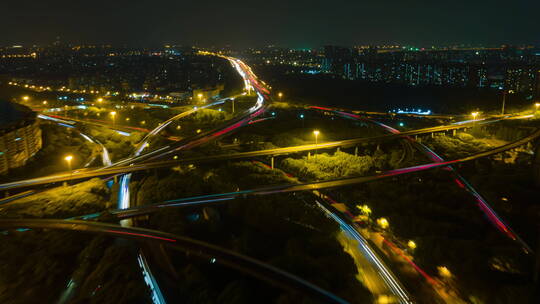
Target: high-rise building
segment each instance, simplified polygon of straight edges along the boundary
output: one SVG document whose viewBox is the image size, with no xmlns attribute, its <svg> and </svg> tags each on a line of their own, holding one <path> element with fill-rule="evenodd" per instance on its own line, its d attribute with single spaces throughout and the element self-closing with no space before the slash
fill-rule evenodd
<svg viewBox="0 0 540 304">
<path fill-rule="evenodd" d="M 26 164 L 27 160 L 33 156 L 42 146 L 42 140 L 41 131 L 35 113 L 23 106 L 0 101 L 0 174 L 6 174 L 10 169 L 20 167 Z"/>
</svg>

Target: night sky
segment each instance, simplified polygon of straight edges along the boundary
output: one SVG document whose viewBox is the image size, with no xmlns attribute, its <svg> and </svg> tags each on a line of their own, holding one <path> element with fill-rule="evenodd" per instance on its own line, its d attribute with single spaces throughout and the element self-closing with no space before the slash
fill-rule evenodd
<svg viewBox="0 0 540 304">
<path fill-rule="evenodd" d="M 195 0 L 191 1 L 169 0 L 69 0 L 38 0 L 16 1 L 3 2 L 0 12 L 0 45 L 40 43 L 50 43 L 59 35 L 64 42 L 101 43 L 144 45 L 171 43 L 205 46 L 261 46 L 271 44 L 293 47 L 315 47 L 327 44 L 351 45 L 392 43 L 422 45 L 473 44 L 540 44 L 540 0 L 457 0 L 450 1 L 428 0 L 329 0 L 325 1 L 315 0 L 219 1 Z"/>
</svg>

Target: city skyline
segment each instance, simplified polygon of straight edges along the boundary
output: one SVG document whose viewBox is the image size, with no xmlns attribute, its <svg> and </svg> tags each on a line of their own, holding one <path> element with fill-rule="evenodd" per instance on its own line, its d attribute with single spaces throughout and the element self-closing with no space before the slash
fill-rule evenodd
<svg viewBox="0 0 540 304">
<path fill-rule="evenodd" d="M 314 303 L 487 304 L 540 303 L 540 66 L 540 0 L 427 1 L 370 0 L 224 1 L 122 0 L 110 1 L 31 0 L 6 4 L 0 12 L 0 231 L 0 303 L 100 303 L 281 304 Z"/>
</svg>

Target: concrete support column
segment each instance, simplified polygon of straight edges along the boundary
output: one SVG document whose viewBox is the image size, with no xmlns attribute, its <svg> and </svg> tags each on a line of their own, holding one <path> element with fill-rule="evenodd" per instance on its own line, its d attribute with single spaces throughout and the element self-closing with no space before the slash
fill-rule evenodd
<svg viewBox="0 0 540 304">
<path fill-rule="evenodd" d="M 274 156 L 271 156 L 271 169 L 274 169 Z"/>
</svg>

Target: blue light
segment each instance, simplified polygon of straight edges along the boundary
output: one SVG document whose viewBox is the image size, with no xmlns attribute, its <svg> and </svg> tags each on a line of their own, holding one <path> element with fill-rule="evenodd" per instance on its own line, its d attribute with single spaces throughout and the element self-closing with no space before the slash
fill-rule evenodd
<svg viewBox="0 0 540 304">
<path fill-rule="evenodd" d="M 395 110 L 392 111 L 399 114 L 408 114 L 425 115 L 430 115 L 432 114 L 431 110 L 423 111 L 420 109 L 416 110 L 410 110 L 407 108 L 404 110 L 402 110 L 398 108 L 397 111 Z"/>
<path fill-rule="evenodd" d="M 119 130 L 115 130 L 117 133 L 123 136 L 130 136 L 130 133 L 124 132 Z"/>
<path fill-rule="evenodd" d="M 402 123 L 401 121 L 399 124 L 400 127 L 403 127 L 404 125 L 403 121 Z"/>
<path fill-rule="evenodd" d="M 274 112 L 272 112 L 271 115 L 274 116 L 277 114 Z"/>
<path fill-rule="evenodd" d="M 299 116 L 301 120 L 302 119 L 304 118 L 304 114 L 300 114 Z"/>
</svg>

